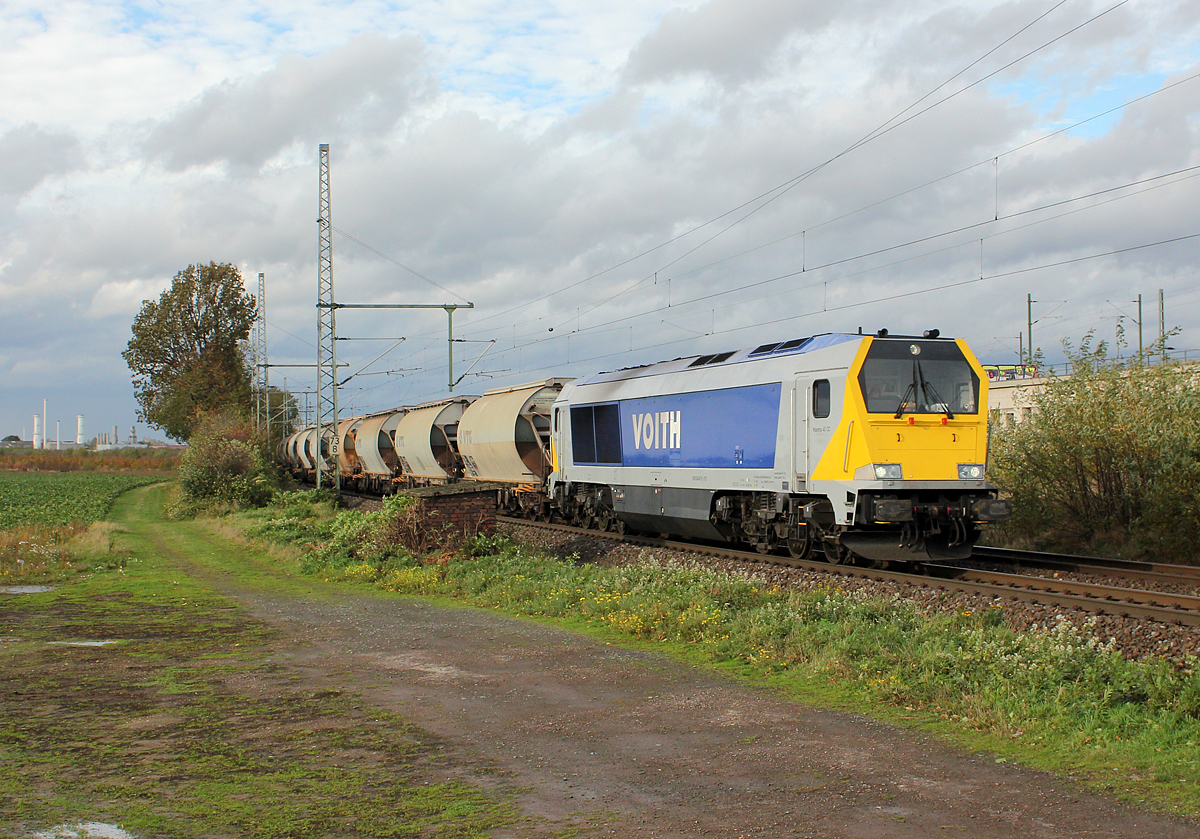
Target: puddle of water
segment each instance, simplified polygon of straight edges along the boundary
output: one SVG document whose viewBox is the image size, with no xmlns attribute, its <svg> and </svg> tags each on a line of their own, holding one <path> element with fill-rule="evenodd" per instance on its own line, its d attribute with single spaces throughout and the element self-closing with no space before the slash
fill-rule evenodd
<svg viewBox="0 0 1200 839">
<path fill-rule="evenodd" d="M 88 647 L 101 647 L 116 643 L 114 640 L 91 640 L 89 641 L 52 641 L 47 643 L 58 645 L 77 646 Z"/>
<path fill-rule="evenodd" d="M 34 839 L 136 839 L 133 835 L 115 825 L 105 823 L 90 822 L 86 823 L 66 824 L 56 826 L 47 830 L 33 834 Z"/>
<path fill-rule="evenodd" d="M 0 587 L 0 593 L 9 594 L 24 594 L 49 592 L 54 590 L 54 586 L 38 585 L 21 585 L 17 586 L 8 586 Z"/>
</svg>

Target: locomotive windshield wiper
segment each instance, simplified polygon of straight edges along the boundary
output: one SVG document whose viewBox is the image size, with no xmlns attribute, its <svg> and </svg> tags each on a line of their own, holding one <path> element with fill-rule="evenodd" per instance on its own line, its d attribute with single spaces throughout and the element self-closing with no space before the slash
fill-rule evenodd
<svg viewBox="0 0 1200 839">
<path fill-rule="evenodd" d="M 919 381 L 921 392 L 924 397 L 927 409 L 939 406 L 949 419 L 955 418 L 948 405 L 943 401 L 935 388 L 924 376 L 919 359 L 914 359 L 914 385 Z"/>
<path fill-rule="evenodd" d="M 932 384 L 923 379 L 922 384 L 925 391 L 926 402 L 929 407 L 933 407 L 940 406 L 949 419 L 953 419 L 954 415 L 950 409 L 948 403 L 944 402 Z"/>
<path fill-rule="evenodd" d="M 919 366 L 919 362 L 915 357 L 913 360 L 913 376 L 912 380 L 901 399 L 896 412 L 893 418 L 899 419 L 903 415 L 910 396 L 913 398 L 913 411 L 916 412 L 918 406 L 918 398 L 922 395 L 922 391 L 924 386 L 924 380 Z"/>
<path fill-rule="evenodd" d="M 916 412 L 923 403 L 927 409 L 934 409 L 944 412 L 949 419 L 955 418 L 948 405 L 944 402 L 933 385 L 924 377 L 923 372 L 919 359 L 913 359 L 913 378 L 900 401 L 894 418 L 899 419 L 903 415 L 910 396 L 913 398 L 913 411 Z"/>
<path fill-rule="evenodd" d="M 906 405 L 910 396 L 914 398 L 914 411 L 916 406 L 915 401 L 917 384 L 915 380 L 907 388 L 900 401 L 896 412 L 893 417 L 899 420 L 904 412 Z"/>
</svg>

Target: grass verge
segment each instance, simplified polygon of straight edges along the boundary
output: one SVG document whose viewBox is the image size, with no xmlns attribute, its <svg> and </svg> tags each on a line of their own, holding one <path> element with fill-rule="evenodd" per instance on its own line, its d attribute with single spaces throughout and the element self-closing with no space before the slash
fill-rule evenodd
<svg viewBox="0 0 1200 839">
<path fill-rule="evenodd" d="M 303 546 L 298 565 L 313 577 L 406 594 L 425 595 L 536 618 L 655 648 L 824 706 L 852 710 L 923 728 L 972 748 L 994 752 L 999 763 L 1011 760 L 1068 775 L 1120 796 L 1193 817 L 1200 815 L 1200 676 L 1195 659 L 1182 669 L 1163 662 L 1133 662 L 1065 622 L 1038 632 L 1016 633 L 1005 626 L 999 608 L 977 615 L 959 610 L 929 617 L 907 602 L 849 594 L 832 585 L 783 591 L 745 576 L 716 572 L 694 564 L 644 561 L 618 568 L 606 568 L 548 556 L 506 538 L 480 539 L 461 552 L 424 557 L 382 535 L 411 510 L 402 499 L 389 500 L 381 511 L 363 514 L 345 510 L 333 517 L 326 503 L 311 494 L 287 494 L 272 508 L 237 518 L 248 534 Z"/>
<path fill-rule="evenodd" d="M 185 569 L 196 563 L 227 569 L 240 558 L 200 523 L 165 524 L 159 516 L 162 487 L 151 487 L 122 496 L 112 513 L 124 529 L 117 541 L 125 561 L 114 567 L 101 567 L 52 592 L 6 597 L 0 604 L 5 617 L 0 654 L 0 834 L 17 836 L 65 823 L 105 821 L 141 835 L 253 837 L 371 836 L 476 837 L 515 817 L 507 800 L 463 779 L 436 740 L 398 717 L 367 708 L 350 691 L 302 689 L 288 672 L 270 661 L 277 636 Z"/>
</svg>

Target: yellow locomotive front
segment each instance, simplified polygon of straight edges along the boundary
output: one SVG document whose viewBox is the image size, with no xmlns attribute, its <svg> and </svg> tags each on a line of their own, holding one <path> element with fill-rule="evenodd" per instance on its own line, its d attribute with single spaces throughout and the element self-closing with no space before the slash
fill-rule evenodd
<svg viewBox="0 0 1200 839">
<path fill-rule="evenodd" d="M 920 338 L 876 336 L 864 340 L 848 372 L 840 425 L 832 437 L 845 445 L 828 447 L 812 473 L 812 480 L 841 483 L 854 498 L 853 524 L 840 535 L 839 544 L 853 553 L 872 558 L 911 559 L 915 555 L 936 558 L 967 557 L 983 523 L 1009 518 L 1010 506 L 985 479 L 987 448 L 987 376 L 963 340 L 940 339 L 933 331 Z"/>
</svg>

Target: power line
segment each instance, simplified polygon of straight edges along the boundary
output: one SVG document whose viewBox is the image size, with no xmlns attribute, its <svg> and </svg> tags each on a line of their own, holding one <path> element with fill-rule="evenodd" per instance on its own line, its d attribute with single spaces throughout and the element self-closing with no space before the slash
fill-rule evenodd
<svg viewBox="0 0 1200 839">
<path fill-rule="evenodd" d="M 754 214 L 812 175 L 844 156 L 968 90 L 1036 53 L 1125 4 L 1130 0 L 1121 0 L 1115 5 L 978 80 L 898 122 L 896 120 L 915 106 L 1008 43 L 1062 5 L 1066 0 L 1061 0 L 1047 11 L 947 80 L 847 148 L 827 160 L 739 205 L 656 246 L 573 283 L 509 309 L 478 319 L 476 325 L 527 307 L 532 304 L 546 300 L 659 250 L 728 216 L 759 201 L 764 202 L 728 226 L 684 254 L 688 255 Z M 666 264 L 673 264 L 677 259 Z"/>
<path fill-rule="evenodd" d="M 465 298 L 419 272 L 400 262 L 389 255 L 379 250 L 335 226 L 331 226 L 333 230 L 343 237 L 359 245 L 365 249 L 432 285 L 466 302 Z"/>
<path fill-rule="evenodd" d="M 1020 57 L 1006 64 L 1002 67 L 962 88 L 947 96 L 942 98 L 923 109 L 896 123 L 897 119 L 924 101 L 958 77 L 971 68 L 975 66 L 1002 46 L 1010 41 L 1022 32 L 1026 31 L 1032 25 L 1061 6 L 1062 2 L 1058 3 L 1030 24 L 1020 30 L 1012 36 L 971 64 L 931 91 L 904 110 L 870 134 L 866 135 L 863 139 L 827 161 L 819 167 L 814 167 L 814 169 L 761 194 L 758 196 L 719 216 L 693 228 L 688 231 L 665 242 L 617 264 L 600 272 L 593 274 L 586 278 L 575 283 L 556 290 L 551 293 L 527 302 L 519 307 L 515 307 L 505 310 L 494 315 L 490 315 L 483 318 L 476 322 L 475 326 L 484 321 L 507 314 L 534 303 L 542 301 L 596 278 L 615 269 L 628 264 L 643 256 L 656 252 L 667 245 L 676 242 L 685 237 L 713 223 L 729 216 L 729 215 L 754 204 L 759 201 L 767 199 L 763 204 L 757 207 L 737 220 L 696 247 L 690 250 L 682 256 L 668 262 L 667 265 L 675 264 L 679 260 L 711 241 L 726 230 L 739 223 L 760 209 L 778 198 L 783 194 L 780 190 L 788 191 L 800 181 L 798 180 L 808 176 L 813 172 L 855 149 L 865 142 L 872 140 L 894 129 L 936 106 L 941 104 L 992 77 L 1017 63 L 1077 31 L 1081 28 L 1108 14 L 1128 2 L 1128 0 L 1123 0 L 1053 39 L 1043 44 L 1037 48 L 1026 53 Z M 1130 102 L 1096 115 L 1080 122 L 1072 126 L 1056 131 L 1004 153 L 1005 156 L 1035 143 L 1048 139 L 1072 128 L 1098 118 L 1128 105 L 1169 89 L 1197 77 L 1190 77 L 1187 79 L 1181 80 L 1144 96 L 1133 100 Z M 844 260 L 839 260 L 838 262 L 850 261 L 854 259 L 860 259 L 870 255 L 900 248 L 942 236 L 950 235 L 956 232 L 961 232 L 982 225 L 972 225 L 953 231 L 949 231 L 909 242 L 889 248 L 867 254 L 851 257 Z M 610 296 L 589 308 L 587 312 L 595 311 L 597 308 L 629 291 L 631 289 L 626 290 Z M 1068 202 L 1058 202 L 1058 204 L 1048 205 L 1031 210 L 1023 211 L 1005 216 L 1004 218 L 1010 218 L 1027 213 L 1045 209 L 1049 207 Z M 1131 186 L 1128 184 L 1121 187 L 1117 187 L 1087 196 L 1083 196 L 1072 199 L 1069 201 L 1076 201 L 1088 197 L 1093 197 L 1104 192 L 1115 190 Z M 577 330 L 580 332 L 585 332 L 595 334 L 595 330 L 599 327 L 608 325 L 617 321 L 587 327 L 587 330 Z M 977 163 L 972 166 L 936 180 L 942 180 L 946 177 L 951 177 L 955 174 L 959 174 L 981 164 Z M 688 305 L 708 298 L 697 298 L 692 300 L 686 301 L 679 305 Z M 633 288 L 637 288 L 650 279 L 648 277 L 634 284 Z M 650 312 L 645 312 L 640 315 L 632 316 L 633 317 L 640 317 L 650 314 Z M 833 219 L 822 223 L 822 225 L 830 223 L 838 219 Z M 694 269 L 685 273 L 689 274 L 702 269 Z M 993 223 L 1002 219 L 998 218 L 987 223 Z M 405 266 L 396 263 L 407 270 L 412 271 Z M 623 318 L 622 322 L 633 318 Z M 474 331 L 467 334 L 478 334 Z M 533 321 L 523 321 L 523 323 L 529 323 Z M 910 190 L 900 194 L 907 194 Z M 870 206 L 877 206 L 879 202 Z M 817 266 L 819 268 L 829 266 Z M 913 189 L 918 189 L 922 187 L 916 187 Z M 842 215 L 839 219 L 846 217 Z M 416 274 L 425 279 L 422 275 Z M 998 233 L 992 235 L 1002 235 Z M 684 276 L 687 274 L 681 274 L 680 276 Z M 785 277 L 794 275 L 784 275 Z M 729 291 L 721 293 L 731 293 Z M 991 158 L 988 160 L 995 159 L 999 158 Z M 1143 182 L 1134 182 L 1134 184 L 1139 183 Z M 770 282 L 770 280 L 763 282 Z"/>
<path fill-rule="evenodd" d="M 825 306 L 818 310 L 712 331 L 712 335 L 722 335 L 784 323 L 809 317 L 858 308 L 966 286 L 1072 264 L 1200 238 L 1200 233 L 1196 233 L 1128 247 L 987 275 L 874 298 L 831 307 Z M 628 355 L 628 351 L 616 351 L 573 360 L 572 365 L 597 361 L 617 356 Z M 689 342 L 692 336 L 638 347 L 638 352 Z"/>
<path fill-rule="evenodd" d="M 1120 200 L 1200 176 L 1200 165 L 1098 191 L 1081 196 L 1013 213 L 1006 216 L 911 240 L 892 246 L 836 260 L 809 268 L 789 272 L 683 301 L 674 306 L 679 308 L 802 275 L 807 274 L 908 247 L 1018 217 L 1158 180 L 1187 172 L 1198 172 L 1186 177 L 1121 196 L 981 237 L 966 243 L 959 243 L 835 278 L 817 281 L 808 286 L 765 295 L 770 297 L 845 279 L 962 247 L 975 242 L 1013 233 Z M 652 314 L 658 314 L 662 310 L 654 310 L 618 318 L 589 326 L 586 331 L 591 332 L 602 327 L 622 323 Z M 628 289 L 609 298 L 609 300 L 628 292 Z M 540 339 L 530 343 L 540 343 L 550 339 Z M 764 298 L 738 301 L 744 303 Z M 522 337 L 530 337 L 528 333 Z"/>
<path fill-rule="evenodd" d="M 802 233 L 811 231 L 881 205 L 895 199 L 961 174 L 979 166 L 1022 150 L 1098 119 L 1136 103 L 1140 102 L 1188 82 L 1200 78 L 1200 72 L 1180 80 L 1151 92 L 1135 98 L 1122 104 L 1086 118 L 1075 123 L 998 154 L 946 175 L 941 176 L 909 189 L 843 214 L 807 228 L 803 231 L 798 231 L 789 235 L 755 247 L 706 264 L 679 274 L 673 275 L 669 279 L 678 279 L 750 253 L 792 238 Z M 641 288 L 654 277 L 653 273 L 636 281 L 617 292 L 592 304 L 588 304 L 587 314 L 624 295 Z M 580 282 L 556 291 L 552 294 L 530 301 L 532 303 L 547 299 L 557 293 L 579 285 L 584 281 Z M 520 321 L 513 325 L 527 324 L 545 319 L 542 318 Z M 475 323 L 476 327 L 480 323 L 498 315 L 490 315 L 483 318 Z M 523 307 L 514 307 L 499 314 L 506 314 L 517 310 Z M 1121 189 L 1140 182 L 1133 182 L 1133 184 L 1126 184 L 1111 189 Z M 633 257 L 619 265 L 624 265 L 639 257 Z M 818 268 L 827 266 L 816 266 L 805 270 L 818 270 Z M 695 228 L 686 234 L 681 234 L 681 236 L 687 235 L 699 228 Z M 947 234 L 943 233 L 928 238 L 932 238 Z M 587 279 L 593 279 L 601 274 L 597 274 Z M 850 260 L 862 257 L 861 256 L 847 258 Z M 989 221 L 999 221 L 1000 217 Z M 1165 177 L 1172 173 L 1166 175 L 1156 177 Z M 783 277 L 792 276 L 791 273 Z M 578 313 L 572 316 L 578 317 Z M 604 273 L 611 269 L 606 269 Z M 904 244 L 913 244 L 909 242 Z"/>
</svg>

